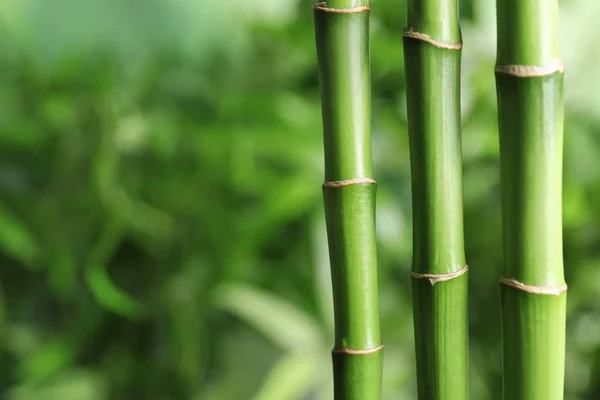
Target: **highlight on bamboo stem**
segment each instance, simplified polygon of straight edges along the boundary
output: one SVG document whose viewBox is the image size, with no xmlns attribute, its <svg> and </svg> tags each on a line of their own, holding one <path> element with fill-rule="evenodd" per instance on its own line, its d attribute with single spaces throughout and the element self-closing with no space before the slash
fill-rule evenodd
<svg viewBox="0 0 600 400">
<path fill-rule="evenodd" d="M 325 157 L 325 182 L 323 189 L 333 288 L 335 325 L 335 346 L 332 353 L 334 376 L 334 398 L 340 400 L 380 400 L 383 362 L 383 347 L 380 335 L 379 322 L 375 232 L 375 206 L 376 184 L 372 176 L 370 118 L 369 5 L 356 0 L 333 0 L 313 6 L 321 93 Z"/>
<path fill-rule="evenodd" d="M 498 46 L 496 72 L 501 169 L 503 229 L 503 276 L 500 280 L 503 336 L 503 398 L 509 400 L 563 400 L 565 351 L 566 287 L 563 271 L 562 238 L 562 158 L 563 136 L 563 67 L 558 57 L 557 23 L 558 9 L 557 0 L 542 0 L 534 2 L 515 0 L 497 0 Z"/>
<path fill-rule="evenodd" d="M 404 49 L 407 92 L 407 107 L 412 183 L 413 223 L 413 248 L 412 283 L 418 396 L 419 400 L 432 399 L 460 400 L 468 398 L 468 306 L 467 302 L 468 282 L 468 269 L 464 255 L 460 118 L 460 69 L 462 44 L 458 18 L 458 5 L 456 0 L 408 0 L 407 26 L 404 33 Z"/>
</svg>

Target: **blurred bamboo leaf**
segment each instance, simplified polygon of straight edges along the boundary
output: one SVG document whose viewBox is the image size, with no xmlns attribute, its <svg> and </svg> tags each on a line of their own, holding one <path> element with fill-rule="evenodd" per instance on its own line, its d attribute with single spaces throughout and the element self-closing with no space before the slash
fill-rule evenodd
<svg viewBox="0 0 600 400">
<path fill-rule="evenodd" d="M 319 325 L 308 316 L 292 305 L 277 297 L 255 288 L 242 284 L 230 283 L 219 286 L 215 291 L 214 297 L 216 306 L 222 310 L 231 313 L 252 326 L 275 343 L 287 349 L 305 350 L 317 348 L 322 343 Z"/>
<path fill-rule="evenodd" d="M 27 358 L 19 368 L 19 375 L 28 383 L 36 384 L 54 376 L 67 366 L 71 364 L 75 356 L 73 347 L 69 341 L 63 338 L 59 338 L 51 341 L 43 345 Z"/>
<path fill-rule="evenodd" d="M 20 361 L 30 358 L 39 347 L 41 347 L 42 333 L 36 330 L 35 326 L 26 324 L 13 323 L 7 325 L 6 329 L 3 333 L 3 347 L 7 352 Z"/>
<path fill-rule="evenodd" d="M 30 268 L 36 268 L 34 261 L 39 252 L 39 248 L 35 240 L 33 233 L 16 216 L 15 217 L 3 203 L 0 203 L 0 248 L 8 254 L 21 262 L 26 266 Z"/>
<path fill-rule="evenodd" d="M 117 314 L 133 319 L 139 318 L 142 314 L 144 310 L 142 304 L 133 298 L 113 283 L 105 267 L 94 265 L 88 265 L 85 276 L 87 284 L 98 303 L 103 307 Z"/>
<path fill-rule="evenodd" d="M 58 377 L 40 385 L 24 385 L 11 389 L 7 396 L 7 400 L 57 400 L 61 399 L 86 400 L 105 400 L 109 399 L 107 385 L 103 378 L 100 374 L 94 372 L 82 370 L 74 370 L 65 372 Z"/>
<path fill-rule="evenodd" d="M 299 176 L 288 179 L 268 189 L 263 193 L 264 199 L 262 203 L 260 212 L 256 213 L 256 217 L 253 224 L 249 226 L 249 231 L 254 233 L 255 238 L 260 239 L 264 238 L 266 232 L 273 233 L 278 232 L 274 228 L 278 225 L 284 225 L 293 219 L 297 218 L 308 210 L 312 209 L 321 198 L 321 194 L 318 181 L 313 180 L 301 173 Z"/>
<path fill-rule="evenodd" d="M 171 231 L 173 222 L 170 216 L 141 200 L 132 198 L 120 182 L 119 177 L 120 159 L 115 135 L 103 134 L 94 159 L 92 174 L 94 185 L 104 206 L 116 218 L 122 221 L 127 221 L 130 227 L 151 239 L 150 247 L 166 240 Z M 127 122 L 121 121 L 122 125 L 140 125 L 139 117 L 131 117 Z M 121 136 L 125 130 L 144 129 L 139 127 L 127 128 L 122 126 L 119 131 Z M 133 135 L 142 135 L 139 131 Z"/>
<path fill-rule="evenodd" d="M 327 360 L 322 360 L 317 352 L 313 353 L 309 352 L 294 352 L 286 354 L 273 366 L 258 392 L 253 396 L 253 400 L 286 400 L 303 399 L 309 397 L 311 392 L 315 390 L 315 375 L 319 368 L 319 363 Z"/>
<path fill-rule="evenodd" d="M 57 249 L 57 250 L 52 262 L 47 271 L 48 275 L 48 283 L 58 298 L 68 298 L 73 295 L 77 285 L 77 279 L 78 267 L 73 252 L 67 248 Z"/>
</svg>

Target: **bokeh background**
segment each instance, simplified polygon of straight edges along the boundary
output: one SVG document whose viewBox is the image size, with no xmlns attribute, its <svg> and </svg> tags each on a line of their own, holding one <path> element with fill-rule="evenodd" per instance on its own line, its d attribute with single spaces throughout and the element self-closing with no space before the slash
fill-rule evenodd
<svg viewBox="0 0 600 400">
<path fill-rule="evenodd" d="M 168 400 L 241 400 L 332 399 L 330 352 L 333 340 L 330 278 L 321 194 L 323 171 L 322 135 L 311 6 L 309 0 L 1 0 L 0 5 L 0 398 L 10 400 Z M 566 115 L 564 165 L 564 241 L 566 274 L 569 285 L 566 374 L 566 399 L 600 399 L 600 52 L 597 22 L 600 6 L 596 0 L 561 1 L 560 36 L 566 71 Z M 465 236 L 470 275 L 470 383 L 472 399 L 500 399 L 501 368 L 498 278 L 501 273 L 501 234 L 498 144 L 494 74 L 495 20 L 492 0 L 461 1 L 463 36 L 463 129 Z M 406 1 L 372 0 L 372 53 L 374 168 L 378 182 L 377 221 L 382 332 L 385 344 L 384 399 L 412 399 L 416 397 L 410 286 L 411 238 L 410 172 L 406 123 L 402 34 Z"/>
</svg>

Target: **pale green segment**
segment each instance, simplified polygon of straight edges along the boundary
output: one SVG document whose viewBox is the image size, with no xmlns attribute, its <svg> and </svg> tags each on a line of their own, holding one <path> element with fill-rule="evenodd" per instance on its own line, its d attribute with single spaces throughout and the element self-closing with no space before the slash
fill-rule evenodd
<svg viewBox="0 0 600 400">
<path fill-rule="evenodd" d="M 523 65 L 546 66 L 553 60 L 559 57 L 558 44 L 558 0 L 497 0 L 497 28 L 498 32 L 497 39 L 498 46 L 497 53 L 497 64 L 502 65 Z"/>
<path fill-rule="evenodd" d="M 412 182 L 413 224 L 413 270 L 422 273 L 431 273 L 442 274 L 458 271 L 465 266 L 463 226 L 461 144 L 460 121 L 460 51 L 437 48 L 426 42 L 410 38 L 405 38 L 404 45 L 406 67 L 407 101 Z"/>
<path fill-rule="evenodd" d="M 458 0 L 408 0 L 407 28 L 408 28 L 420 33 L 427 34 L 435 40 L 447 43 L 458 43 L 461 39 L 458 14 Z"/>
<path fill-rule="evenodd" d="M 361 5 L 368 5 L 368 1 L 354 0 L 330 0 L 326 2 L 326 7 L 328 8 L 339 9 L 348 9 L 360 6 Z"/>
<path fill-rule="evenodd" d="M 562 221 L 562 178 L 563 122 L 562 74 L 558 72 L 547 77 L 523 78 L 513 77 L 498 73 L 497 78 L 502 188 L 504 267 L 504 276 L 529 285 L 545 286 L 563 284 Z"/>
<path fill-rule="evenodd" d="M 372 176 L 371 147 L 371 133 L 370 84 L 368 11 L 347 14 L 318 11 L 314 14 L 317 19 L 316 30 L 318 46 L 325 152 L 325 181 L 338 181 Z"/>
<path fill-rule="evenodd" d="M 502 308 L 503 351 L 503 399 L 508 400 L 562 400 L 564 395 L 566 299 L 566 292 L 559 296 L 531 294 L 502 284 L 501 290 Z"/>
<path fill-rule="evenodd" d="M 467 382 L 468 368 L 468 273 L 459 277 L 432 285 L 428 279 L 412 279 L 412 284 L 414 311 L 415 346 L 416 352 L 418 399 L 423 400 L 466 400 L 468 396 L 468 386 Z"/>
<path fill-rule="evenodd" d="M 383 349 L 366 355 L 333 354 L 334 374 L 335 387 L 334 394 L 334 400 L 382 400 L 381 372 L 383 368 Z M 345 384 L 337 384 L 342 381 Z"/>
<path fill-rule="evenodd" d="M 375 227 L 375 202 L 376 184 L 356 184 L 339 188 L 324 188 L 324 195 L 334 295 L 334 303 L 336 347 L 354 349 L 373 349 L 381 344 L 379 325 L 378 310 Z"/>
</svg>

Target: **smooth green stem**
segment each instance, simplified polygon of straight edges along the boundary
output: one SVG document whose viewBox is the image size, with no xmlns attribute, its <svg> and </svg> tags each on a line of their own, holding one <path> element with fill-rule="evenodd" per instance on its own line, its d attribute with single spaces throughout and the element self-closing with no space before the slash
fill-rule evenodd
<svg viewBox="0 0 600 400">
<path fill-rule="evenodd" d="M 502 191 L 504 277 L 529 287 L 525 290 L 505 285 L 501 286 L 503 338 L 503 395 L 505 400 L 563 400 L 564 382 L 566 302 L 566 293 L 544 293 L 544 288 L 564 286 L 562 243 L 562 162 L 563 136 L 563 74 L 561 69 L 549 69 L 558 57 L 557 23 L 558 7 L 556 0 L 523 1 L 519 0 L 497 0 L 498 32 L 498 50 L 496 74 L 500 144 Z"/>
<path fill-rule="evenodd" d="M 355 13 L 340 13 L 328 12 L 321 8 L 315 7 L 315 26 L 320 77 L 325 153 L 325 181 L 338 181 L 372 176 L 370 121 L 371 117 L 370 102 L 369 29 L 369 11 Z"/>
<path fill-rule="evenodd" d="M 327 8 L 338 9 L 349 9 L 360 6 L 361 5 L 368 5 L 368 1 L 354 0 L 331 0 L 327 1 Z"/>
<path fill-rule="evenodd" d="M 467 351 L 468 324 L 467 317 L 467 299 L 468 275 L 464 274 L 451 280 L 433 285 L 426 279 L 413 279 L 412 285 L 413 297 L 415 341 L 417 359 L 417 378 L 418 400 L 441 399 L 449 400 L 453 399 L 462 400 L 468 398 L 467 376 L 468 372 Z"/>
<path fill-rule="evenodd" d="M 558 296 L 527 293 L 506 285 L 501 285 L 503 347 L 503 400 L 563 400 L 564 387 L 566 292 Z"/>
<path fill-rule="evenodd" d="M 537 0 L 533 1 L 513 0 L 497 0 L 497 64 L 502 65 L 534 65 L 541 66 L 548 65 L 554 58 L 558 57 L 558 34 L 557 25 L 558 15 L 557 0 Z"/>
<path fill-rule="evenodd" d="M 321 90 L 325 154 L 325 184 L 323 189 L 332 276 L 335 320 L 335 349 L 333 353 L 335 400 L 380 400 L 383 356 L 382 350 L 370 352 L 381 345 L 378 311 L 375 228 L 375 204 L 376 186 L 372 180 L 370 118 L 369 17 L 369 8 L 349 9 L 357 5 L 337 2 L 318 5 L 314 9 L 315 26 Z M 344 13 L 331 10 L 332 6 L 344 8 Z"/>
<path fill-rule="evenodd" d="M 408 0 L 407 4 L 408 8 L 407 17 L 407 27 L 430 36 L 434 39 L 442 42 L 451 43 L 458 43 L 461 39 L 458 16 L 458 4 L 457 0 Z"/>
<path fill-rule="evenodd" d="M 440 274 L 458 271 L 465 266 L 463 234 L 462 185 L 460 118 L 460 49 L 439 48 L 425 41 L 405 36 L 404 45 L 407 92 L 407 103 L 413 198 L 413 267 L 415 272 Z M 429 12 L 426 19 L 417 18 L 420 14 L 413 11 L 406 30 L 428 35 L 432 38 L 450 44 L 461 43 L 456 10 L 444 16 L 441 11 L 451 9 L 452 1 L 447 2 L 438 14 L 439 25 L 449 26 L 451 21 L 455 24 L 455 29 L 439 28 L 436 32 L 418 31 L 415 26 L 428 26 Z M 417 0 L 410 0 L 408 9 L 417 9 L 428 3 Z M 447 36 L 448 40 L 442 35 L 445 31 L 454 32 Z M 442 3 L 438 0 L 429 2 L 435 4 Z"/>
<path fill-rule="evenodd" d="M 504 276 L 529 285 L 540 286 L 560 285 L 564 283 L 562 255 L 562 103 L 562 74 L 558 72 L 549 76 L 524 78 L 497 73 L 502 189 L 503 215 Z"/>
<path fill-rule="evenodd" d="M 413 212 L 413 272 L 420 274 L 447 274 L 462 270 L 465 266 L 463 230 L 461 148 L 460 123 L 460 67 L 461 57 L 457 2 L 445 0 L 409 0 L 407 25 L 404 41 L 408 121 L 412 178 Z M 418 393 L 419 400 L 432 399 L 462 400 L 467 398 L 468 352 L 468 308 L 467 301 L 468 277 L 466 273 L 458 277 L 433 284 L 428 279 L 412 277 Z"/>
</svg>

